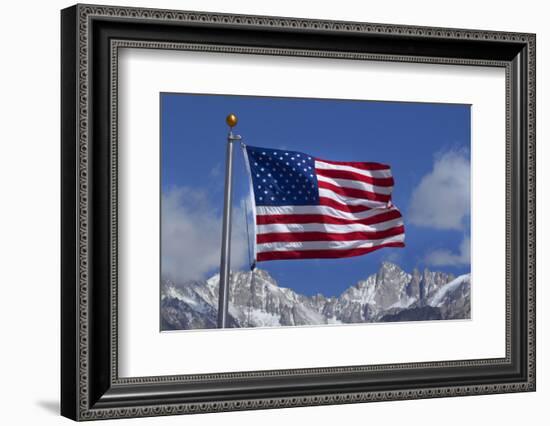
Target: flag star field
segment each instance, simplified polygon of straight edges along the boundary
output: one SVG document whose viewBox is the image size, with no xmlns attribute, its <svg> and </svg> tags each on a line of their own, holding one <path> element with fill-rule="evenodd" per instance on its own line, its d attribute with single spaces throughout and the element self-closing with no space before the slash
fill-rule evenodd
<svg viewBox="0 0 550 426">
<path fill-rule="evenodd" d="M 319 197 L 317 186 L 317 178 L 315 172 L 315 159 L 303 153 L 292 151 L 267 149 L 248 146 L 247 151 L 250 157 L 249 161 L 256 205 L 310 205 L 318 203 Z"/>
</svg>

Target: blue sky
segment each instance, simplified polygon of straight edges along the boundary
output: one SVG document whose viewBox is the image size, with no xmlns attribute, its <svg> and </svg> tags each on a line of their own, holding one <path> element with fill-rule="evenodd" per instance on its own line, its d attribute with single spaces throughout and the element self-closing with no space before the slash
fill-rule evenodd
<svg viewBox="0 0 550 426">
<path fill-rule="evenodd" d="M 439 270 L 459 274 L 469 272 L 469 211 L 470 105 L 235 96 L 161 93 L 161 123 L 162 257 L 161 272 L 175 280 L 203 279 L 217 272 L 219 260 L 219 235 L 221 231 L 226 139 L 228 128 L 224 120 L 230 111 L 238 115 L 239 122 L 234 130 L 250 145 L 272 148 L 292 149 L 330 160 L 383 162 L 391 165 L 395 182 L 393 201 L 403 214 L 406 228 L 406 247 L 383 249 L 368 255 L 345 259 L 301 260 L 263 262 L 257 266 L 270 272 L 280 284 L 304 294 L 338 295 L 351 285 L 377 271 L 382 261 L 393 261 L 410 273 L 413 268 Z M 247 265 L 243 202 L 249 195 L 248 179 L 240 149 L 235 150 L 233 268 L 245 269 Z"/>
</svg>

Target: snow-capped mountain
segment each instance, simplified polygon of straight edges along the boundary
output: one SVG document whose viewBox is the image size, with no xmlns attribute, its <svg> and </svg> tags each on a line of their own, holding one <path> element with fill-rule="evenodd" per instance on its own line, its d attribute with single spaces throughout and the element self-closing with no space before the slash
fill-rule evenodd
<svg viewBox="0 0 550 426">
<path fill-rule="evenodd" d="M 410 275 L 393 263 L 384 262 L 377 273 L 347 289 L 339 297 L 326 297 L 320 294 L 311 297 L 299 294 L 289 288 L 281 287 L 268 272 L 258 269 L 252 272 L 233 272 L 230 283 L 229 296 L 229 327 L 253 327 L 311 325 L 342 323 L 405 321 L 447 319 L 464 319 L 470 317 L 470 275 L 466 274 L 456 278 L 452 275 L 440 272 L 433 272 L 426 269 L 422 272 L 415 270 Z M 161 297 L 161 329 L 166 330 L 216 328 L 219 275 L 215 275 L 206 281 L 194 281 L 180 285 L 166 280 L 162 282 Z"/>
</svg>

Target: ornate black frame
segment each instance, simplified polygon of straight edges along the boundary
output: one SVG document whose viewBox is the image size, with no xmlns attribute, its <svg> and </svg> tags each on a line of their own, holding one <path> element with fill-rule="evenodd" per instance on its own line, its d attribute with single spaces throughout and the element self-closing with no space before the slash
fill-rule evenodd
<svg viewBox="0 0 550 426">
<path fill-rule="evenodd" d="M 284 407 L 526 391 L 535 391 L 535 35 L 527 34 L 284 18 L 82 5 L 77 5 L 61 11 L 62 47 L 62 200 L 61 367 L 61 415 L 77 420 Z M 506 243 L 507 336 L 506 358 L 389 365 L 336 367 L 180 376 L 118 378 L 117 357 L 117 52 L 120 47 L 203 50 L 274 55 L 296 55 L 362 60 L 378 60 L 494 66 L 506 68 L 507 137 L 506 192 Z"/>
</svg>

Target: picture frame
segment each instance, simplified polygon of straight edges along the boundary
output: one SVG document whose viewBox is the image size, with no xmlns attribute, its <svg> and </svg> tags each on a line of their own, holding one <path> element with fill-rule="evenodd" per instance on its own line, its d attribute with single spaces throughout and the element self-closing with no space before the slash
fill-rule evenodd
<svg viewBox="0 0 550 426">
<path fill-rule="evenodd" d="M 62 107 L 61 130 L 62 256 L 61 275 L 61 414 L 74 420 L 86 420 L 259 409 L 516 392 L 535 391 L 535 34 L 394 25 L 103 6 L 79 4 L 61 11 L 61 95 Z M 504 357 L 361 365 L 328 365 L 321 368 L 284 369 L 119 378 L 118 327 L 118 257 L 118 231 L 121 224 L 118 214 L 118 127 L 117 90 L 123 76 L 117 74 L 117 57 L 120 48 L 208 51 L 281 57 L 287 55 L 348 60 L 495 67 L 505 69 L 506 146 L 506 187 L 505 236 L 506 340 Z"/>
</svg>

